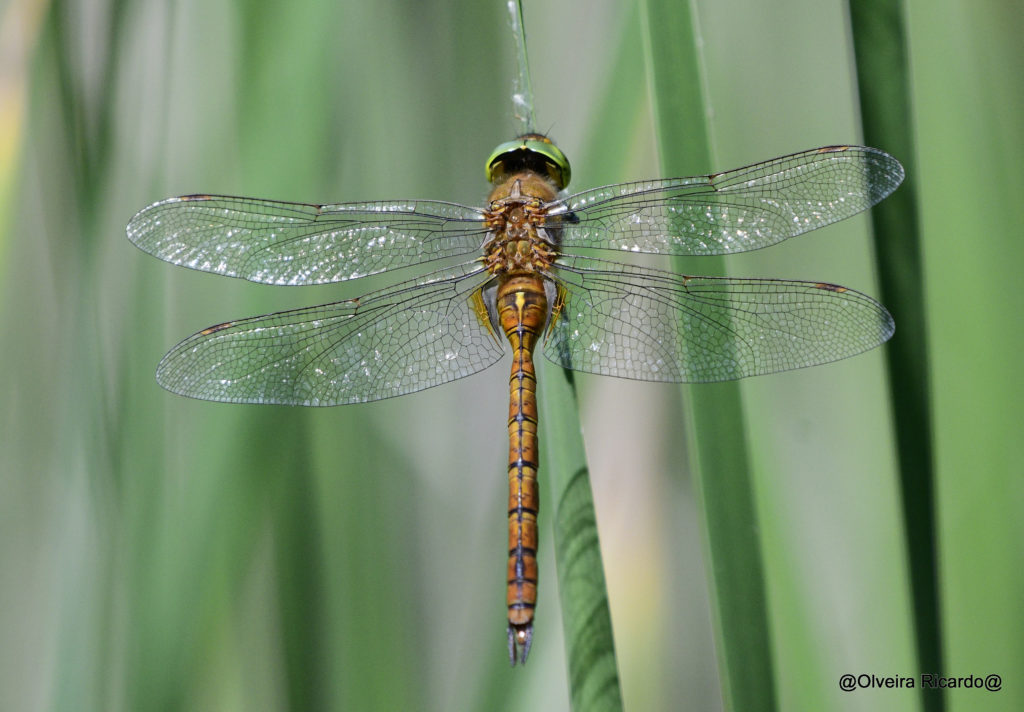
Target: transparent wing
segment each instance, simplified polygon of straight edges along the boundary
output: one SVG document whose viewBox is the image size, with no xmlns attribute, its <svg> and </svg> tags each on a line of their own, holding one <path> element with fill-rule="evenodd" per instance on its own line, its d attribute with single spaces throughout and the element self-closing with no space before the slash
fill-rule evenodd
<svg viewBox="0 0 1024 712">
<path fill-rule="evenodd" d="M 144 251 L 169 262 L 198 270 L 247 279 L 256 282 L 284 285 L 307 285 L 337 282 L 478 251 L 486 233 L 481 210 L 439 201 L 398 201 L 317 205 L 225 196 L 195 195 L 165 200 L 146 207 L 132 218 L 127 228 L 128 238 Z"/>
<path fill-rule="evenodd" d="M 470 297 L 483 281 L 479 263 L 467 264 L 348 301 L 276 313 L 217 325 L 196 333 L 173 348 L 158 365 L 157 381 L 168 390 L 190 397 L 216 401 L 321 406 L 371 401 L 414 392 L 473 374 L 496 362 L 504 354 L 501 345 L 480 322 Z"/>
<path fill-rule="evenodd" d="M 875 148 L 831 145 L 708 176 L 624 183 L 577 193 L 551 205 L 553 212 L 566 211 L 561 238 L 564 249 L 593 248 L 676 255 L 719 255 L 762 248 L 859 213 L 888 196 L 904 178 L 903 168 L 896 159 Z"/>
<path fill-rule="evenodd" d="M 728 380 L 810 366 L 843 359 L 881 344 L 893 334 L 895 322 L 883 306 L 864 294 L 832 284 L 783 280 L 686 277 L 666 272 L 577 257 L 567 257 L 558 263 L 555 276 L 567 291 L 566 302 L 545 343 L 545 355 L 564 367 L 591 373 L 644 380 L 675 382 L 708 382 Z"/>
</svg>

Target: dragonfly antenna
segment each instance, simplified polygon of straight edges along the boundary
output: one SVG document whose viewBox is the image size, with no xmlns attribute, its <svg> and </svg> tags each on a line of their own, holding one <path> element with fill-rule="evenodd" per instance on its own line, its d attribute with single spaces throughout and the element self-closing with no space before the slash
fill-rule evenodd
<svg viewBox="0 0 1024 712">
<path fill-rule="evenodd" d="M 517 70 L 513 86 L 513 115 L 518 124 L 518 135 L 523 135 L 535 132 L 536 121 L 534 111 L 534 102 L 532 85 L 528 62 L 523 14 L 521 0 L 508 0 L 507 4 L 510 22 L 516 46 Z"/>
</svg>

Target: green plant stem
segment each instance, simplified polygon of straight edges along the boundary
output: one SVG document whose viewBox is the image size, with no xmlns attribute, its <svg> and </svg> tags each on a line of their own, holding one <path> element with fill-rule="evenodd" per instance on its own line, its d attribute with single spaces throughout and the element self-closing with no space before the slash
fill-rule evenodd
<svg viewBox="0 0 1024 712">
<path fill-rule="evenodd" d="M 772 648 L 769 629 L 767 597 L 758 532 L 752 469 L 747 446 L 740 386 L 732 382 L 688 388 L 692 420 L 690 440 L 695 457 L 695 472 L 703 508 L 711 582 L 711 595 L 725 708 L 746 711 L 776 709 Z M 706 99 L 702 80 L 696 25 L 689 5 L 663 0 L 647 0 L 643 6 L 648 50 L 649 79 L 654 102 L 659 151 L 665 176 L 706 173 L 712 163 Z M 703 259 L 701 267 L 723 270 L 722 258 Z"/>
<path fill-rule="evenodd" d="M 610 614 L 592 495 L 571 373 L 539 359 L 539 388 L 542 437 L 540 442 L 542 465 L 540 476 L 545 483 L 546 506 L 554 519 L 554 539 L 559 590 L 565 637 L 572 709 L 578 712 L 622 709 Z"/>
<path fill-rule="evenodd" d="M 888 151 L 903 163 L 907 178 L 898 191 L 871 211 L 876 260 L 883 300 L 894 315 L 900 335 L 884 348 L 889 370 L 900 473 L 900 480 L 918 661 L 921 671 L 940 672 L 944 669 L 938 583 L 931 409 L 923 273 L 918 218 L 917 175 L 910 103 L 910 85 L 902 3 L 892 0 L 852 0 L 849 4 L 865 143 Z M 935 712 L 945 709 L 943 693 L 925 696 L 925 709 Z"/>
</svg>

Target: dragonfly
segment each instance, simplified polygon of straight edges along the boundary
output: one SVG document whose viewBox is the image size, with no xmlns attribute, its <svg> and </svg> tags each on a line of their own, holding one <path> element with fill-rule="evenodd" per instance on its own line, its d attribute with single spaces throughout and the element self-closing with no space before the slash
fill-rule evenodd
<svg viewBox="0 0 1024 712">
<path fill-rule="evenodd" d="M 862 212 L 892 193 L 905 177 L 899 161 L 879 149 L 851 145 L 821 147 L 710 175 L 620 183 L 567 194 L 572 168 L 562 151 L 545 135 L 530 133 L 498 146 L 485 164 L 490 193 L 483 208 L 432 200 L 392 200 L 319 205 L 204 194 L 170 198 L 144 208 L 127 225 L 128 238 L 143 251 L 171 263 L 201 271 L 275 285 L 314 285 L 349 281 L 382 273 L 399 275 L 392 286 L 351 299 L 220 323 L 201 330 L 174 346 L 158 365 L 156 379 L 168 391 L 194 398 L 223 402 L 323 406 L 362 403 L 412 393 L 474 374 L 512 354 L 509 388 L 507 643 L 511 664 L 525 663 L 531 647 L 537 594 L 538 416 L 534 354 L 539 348 L 556 365 L 581 372 L 649 381 L 696 383 L 724 381 L 832 362 L 875 348 L 894 334 L 894 319 L 880 303 L 856 290 L 825 282 L 697 276 L 643 266 L 628 258 L 634 253 L 674 256 L 724 255 L 759 249 Z"/>
</svg>

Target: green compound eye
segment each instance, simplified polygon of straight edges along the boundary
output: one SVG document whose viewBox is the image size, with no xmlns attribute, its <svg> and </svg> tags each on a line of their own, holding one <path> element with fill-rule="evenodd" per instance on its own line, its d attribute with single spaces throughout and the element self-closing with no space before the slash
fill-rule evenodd
<svg viewBox="0 0 1024 712">
<path fill-rule="evenodd" d="M 569 184 L 571 177 L 571 168 L 565 155 L 546 137 L 536 134 L 528 134 L 515 140 L 501 144 L 492 153 L 487 162 L 486 171 L 488 181 L 493 183 L 515 170 L 530 169 L 546 175 L 555 183 L 559 190 L 564 189 Z"/>
</svg>

